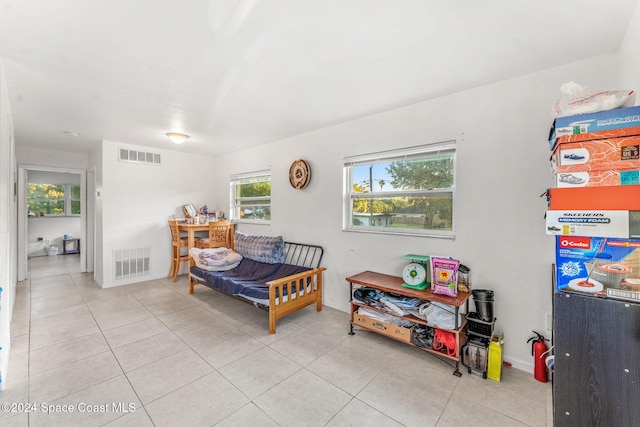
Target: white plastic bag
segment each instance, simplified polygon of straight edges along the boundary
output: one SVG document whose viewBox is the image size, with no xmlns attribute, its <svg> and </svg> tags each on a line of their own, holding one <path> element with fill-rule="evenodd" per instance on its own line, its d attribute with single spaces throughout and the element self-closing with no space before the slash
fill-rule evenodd
<svg viewBox="0 0 640 427">
<path fill-rule="evenodd" d="M 562 85 L 561 90 L 564 96 L 554 102 L 551 114 L 553 118 L 596 112 L 634 106 L 635 102 L 635 92 L 632 90 L 617 90 L 597 92 L 590 92 L 575 82 L 571 81 Z"/>
<path fill-rule="evenodd" d="M 455 307 L 449 305 L 436 302 L 432 302 L 426 307 L 423 309 L 421 306 L 420 312 L 427 317 L 426 318 L 428 325 L 433 327 L 452 330 L 455 329 L 456 324 Z M 458 317 L 457 322 L 458 328 L 462 323 L 462 316 L 458 310 Z"/>
</svg>

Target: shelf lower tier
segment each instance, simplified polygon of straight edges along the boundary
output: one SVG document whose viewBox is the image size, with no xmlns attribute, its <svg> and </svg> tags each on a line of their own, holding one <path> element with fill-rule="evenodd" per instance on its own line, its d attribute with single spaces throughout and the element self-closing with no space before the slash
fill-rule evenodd
<svg viewBox="0 0 640 427">
<path fill-rule="evenodd" d="M 449 359 L 455 362 L 460 362 L 460 350 L 466 341 L 466 336 L 463 332 L 464 326 L 456 331 L 452 331 L 456 336 L 457 347 L 454 357 L 448 354 L 434 349 L 415 345 L 411 340 L 411 328 L 404 327 L 393 323 L 389 323 L 374 319 L 365 315 L 361 315 L 354 312 L 353 317 L 352 325 L 358 326 L 371 331 L 391 338 L 404 343 L 415 347 L 432 354 Z"/>
<path fill-rule="evenodd" d="M 468 322 L 465 316 L 461 317 L 462 322 L 459 328 L 455 329 L 450 329 L 433 326 L 433 325 L 428 323 L 426 320 L 410 315 L 402 316 L 396 315 L 387 311 L 381 310 L 373 306 L 362 303 L 355 300 L 351 300 L 352 312 L 356 315 L 358 307 L 363 307 L 380 312 L 381 314 L 393 316 L 399 319 L 403 319 L 412 322 L 413 324 L 417 324 L 427 326 L 432 328 L 439 329 L 451 332 L 458 335 Z"/>
</svg>

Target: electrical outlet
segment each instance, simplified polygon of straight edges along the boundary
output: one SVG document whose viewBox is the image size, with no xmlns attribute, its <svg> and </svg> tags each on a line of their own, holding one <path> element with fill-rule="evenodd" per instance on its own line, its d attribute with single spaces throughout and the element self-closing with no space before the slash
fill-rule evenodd
<svg viewBox="0 0 640 427">
<path fill-rule="evenodd" d="M 545 316 L 545 321 L 546 329 L 551 331 L 553 327 L 553 321 L 552 314 L 550 313 L 546 313 Z"/>
</svg>

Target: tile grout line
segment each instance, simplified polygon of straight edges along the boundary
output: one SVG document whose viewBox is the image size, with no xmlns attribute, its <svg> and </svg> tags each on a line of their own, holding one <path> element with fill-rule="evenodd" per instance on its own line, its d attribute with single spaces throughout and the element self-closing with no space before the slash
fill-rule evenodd
<svg viewBox="0 0 640 427">
<path fill-rule="evenodd" d="M 89 306 L 85 297 L 82 293 L 78 287 L 78 285 L 70 274 L 70 277 L 79 293 L 82 297 L 84 303 L 89 311 L 101 334 L 103 339 L 108 347 L 109 351 L 121 370 L 121 375 L 125 378 L 131 389 L 140 403 L 141 409 L 144 410 L 148 418 L 155 427 L 155 424 L 152 419 L 136 390 L 131 383 L 130 380 L 120 362 L 116 356 L 111 345 L 104 334 L 104 331 L 95 317 L 94 313 Z M 107 379 L 91 386 L 84 388 L 86 389 L 105 382 L 117 377 L 112 377 L 114 378 Z M 108 424 L 122 418 L 126 416 L 126 414 L 122 414 L 122 415 L 112 420 L 107 423 Z"/>
</svg>

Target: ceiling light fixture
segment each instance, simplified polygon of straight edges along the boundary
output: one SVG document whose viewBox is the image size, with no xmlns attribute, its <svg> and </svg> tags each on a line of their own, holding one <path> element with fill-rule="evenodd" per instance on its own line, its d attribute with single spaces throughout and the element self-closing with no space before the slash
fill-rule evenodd
<svg viewBox="0 0 640 427">
<path fill-rule="evenodd" d="M 165 134 L 170 140 L 172 142 L 176 144 L 181 144 L 185 142 L 189 137 L 187 134 L 175 132 L 169 132 Z"/>
</svg>

